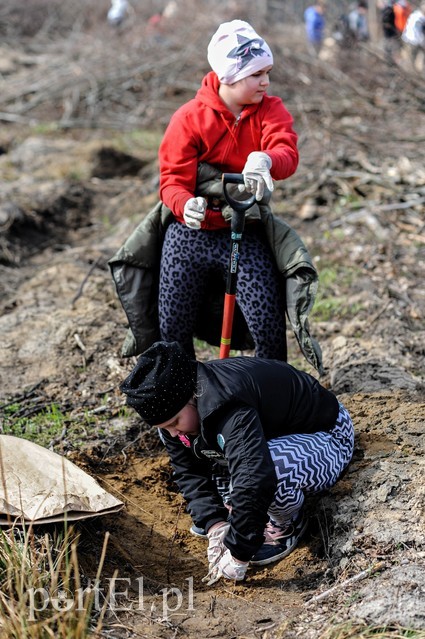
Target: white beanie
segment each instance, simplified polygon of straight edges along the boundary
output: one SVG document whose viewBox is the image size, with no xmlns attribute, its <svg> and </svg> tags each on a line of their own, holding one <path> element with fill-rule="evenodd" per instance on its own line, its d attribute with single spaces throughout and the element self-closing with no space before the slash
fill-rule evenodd
<svg viewBox="0 0 425 639">
<path fill-rule="evenodd" d="M 273 55 L 268 45 L 246 21 L 235 20 L 221 24 L 208 45 L 208 62 L 222 84 L 232 84 L 268 66 L 273 64 Z"/>
</svg>

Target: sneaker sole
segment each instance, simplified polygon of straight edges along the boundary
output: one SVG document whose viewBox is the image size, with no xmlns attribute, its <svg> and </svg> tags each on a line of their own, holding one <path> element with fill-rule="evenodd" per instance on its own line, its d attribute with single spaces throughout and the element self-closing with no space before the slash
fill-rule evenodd
<svg viewBox="0 0 425 639">
<path fill-rule="evenodd" d="M 281 553 L 272 557 L 261 560 L 255 561 L 250 560 L 250 565 L 255 566 L 261 566 L 269 564 L 277 561 L 289 555 L 296 547 L 300 538 L 304 533 L 308 525 L 308 519 L 303 524 L 301 529 L 295 538 L 294 542 L 292 546 Z"/>
<path fill-rule="evenodd" d="M 191 528 L 190 527 L 189 531 L 192 535 L 197 537 L 200 538 L 207 539 L 207 534 L 205 533 L 200 533 L 196 531 Z"/>
</svg>

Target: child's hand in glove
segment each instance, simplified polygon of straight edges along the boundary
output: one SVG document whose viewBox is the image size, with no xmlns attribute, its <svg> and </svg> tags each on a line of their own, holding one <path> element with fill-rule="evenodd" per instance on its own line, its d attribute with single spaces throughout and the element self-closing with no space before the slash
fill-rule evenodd
<svg viewBox="0 0 425 639">
<path fill-rule="evenodd" d="M 244 179 L 244 186 L 238 187 L 241 191 L 244 187 L 247 192 L 255 195 L 257 201 L 260 201 L 263 197 L 265 188 L 266 186 L 271 193 L 274 189 L 273 182 L 270 172 L 272 164 L 271 158 L 266 153 L 260 152 L 251 152 L 248 156 L 245 166 L 242 172 Z"/>
<path fill-rule="evenodd" d="M 223 541 L 230 527 L 229 523 L 223 521 L 215 524 L 210 528 L 207 534 L 208 538 L 208 546 L 207 555 L 210 568 L 217 563 L 220 558 L 224 553 L 226 549 L 223 543 Z"/>
<path fill-rule="evenodd" d="M 205 218 L 207 204 L 205 199 L 201 197 L 194 198 L 190 198 L 185 204 L 183 213 L 183 217 L 186 224 L 189 228 L 197 230 L 201 228 L 201 223 Z"/>
<path fill-rule="evenodd" d="M 224 553 L 215 565 L 210 568 L 208 575 L 202 581 L 207 581 L 207 585 L 211 585 L 218 581 L 222 576 L 227 579 L 238 581 L 244 580 L 249 563 L 250 562 L 243 562 L 236 559 L 232 556 L 230 550 L 226 549 Z"/>
</svg>

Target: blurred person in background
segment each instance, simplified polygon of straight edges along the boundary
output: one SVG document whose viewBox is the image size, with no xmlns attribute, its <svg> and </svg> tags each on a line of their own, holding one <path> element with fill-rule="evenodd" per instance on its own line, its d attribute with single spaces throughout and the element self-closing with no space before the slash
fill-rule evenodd
<svg viewBox="0 0 425 639">
<path fill-rule="evenodd" d="M 406 26 L 408 18 L 412 12 L 412 7 L 410 3 L 406 0 L 400 0 L 394 4 L 395 25 L 401 36 Z"/>
<path fill-rule="evenodd" d="M 367 2 L 363 0 L 358 2 L 356 7 L 351 10 L 348 15 L 348 26 L 352 35 L 353 43 L 360 42 L 364 42 L 369 39 L 368 18 L 368 6 Z"/>
<path fill-rule="evenodd" d="M 304 13 L 304 19 L 308 46 L 310 53 L 315 56 L 319 54 L 323 44 L 326 23 L 325 16 L 325 2 L 322 0 L 307 8 Z"/>
<path fill-rule="evenodd" d="M 414 69 L 420 72 L 424 70 L 425 50 L 425 2 L 422 2 L 418 8 L 410 14 L 407 20 L 405 28 L 402 35 L 402 41 L 408 45 L 411 62 Z"/>
<path fill-rule="evenodd" d="M 107 20 L 110 26 L 116 28 L 122 25 L 129 12 L 129 4 L 127 0 L 111 0 L 111 6 L 108 12 L 107 16 Z"/>
<path fill-rule="evenodd" d="M 401 44 L 398 30 L 395 23 L 394 0 L 388 0 L 381 10 L 381 22 L 384 41 L 384 50 L 387 61 L 389 65 L 400 63 L 400 54 Z"/>
</svg>

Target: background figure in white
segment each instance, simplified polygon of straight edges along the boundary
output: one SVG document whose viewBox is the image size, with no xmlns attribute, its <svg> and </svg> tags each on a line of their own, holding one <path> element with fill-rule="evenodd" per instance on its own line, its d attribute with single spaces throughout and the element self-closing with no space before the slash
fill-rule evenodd
<svg viewBox="0 0 425 639">
<path fill-rule="evenodd" d="M 111 26 L 116 27 L 120 26 L 128 14 L 129 9 L 129 5 L 127 0 L 111 0 L 111 7 L 108 12 L 107 17 L 108 22 Z"/>
<path fill-rule="evenodd" d="M 423 2 L 418 9 L 412 12 L 408 18 L 402 37 L 403 42 L 409 45 L 411 61 L 414 68 L 418 71 L 422 71 L 424 68 L 425 46 L 425 2 Z"/>
<path fill-rule="evenodd" d="M 162 13 L 162 16 L 167 19 L 169 19 L 175 17 L 178 11 L 178 6 L 176 0 L 170 0 L 165 7 Z"/>
</svg>

